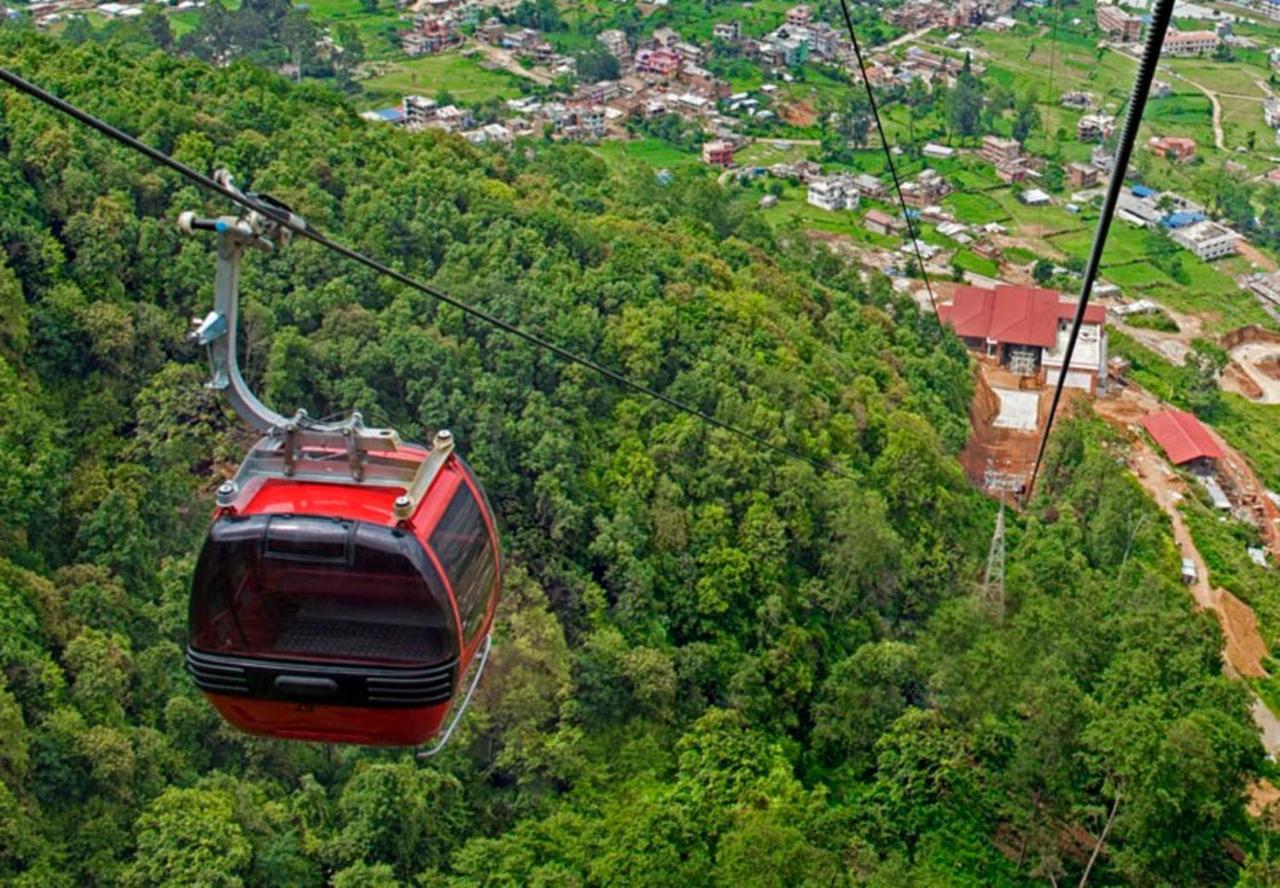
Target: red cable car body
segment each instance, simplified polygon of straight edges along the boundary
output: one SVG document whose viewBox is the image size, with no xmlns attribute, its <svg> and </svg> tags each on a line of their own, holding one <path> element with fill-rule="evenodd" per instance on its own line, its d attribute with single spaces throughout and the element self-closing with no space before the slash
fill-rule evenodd
<svg viewBox="0 0 1280 888">
<path fill-rule="evenodd" d="M 216 512 L 198 563 L 190 606 L 187 666 L 197 685 L 226 720 L 245 732 L 278 738 L 374 745 L 418 745 L 440 733 L 464 677 L 487 639 L 500 587 L 501 559 L 493 517 L 481 488 L 461 458 L 448 453 L 409 518 L 396 517 L 396 503 L 404 488 L 263 477 L 238 498 L 243 505 L 222 507 Z M 395 453 L 402 463 L 422 462 L 429 452 L 406 444 Z"/>
<path fill-rule="evenodd" d="M 455 450 L 451 432 L 437 432 L 430 448 L 402 443 L 394 430 L 365 427 L 358 411 L 339 422 L 314 422 L 301 409 L 289 419 L 259 402 L 240 374 L 236 352 L 239 266 L 245 249 L 273 250 L 288 243 L 291 233 L 307 226 L 284 205 L 263 195 L 244 195 L 219 171 L 218 182 L 254 208 L 243 216 L 206 219 L 184 212 L 177 222 L 183 233 L 216 232 L 217 246 L 214 310 L 196 322 L 191 338 L 208 350 L 212 376 L 209 387 L 223 392 L 238 415 L 263 435 L 232 479 L 218 487 L 216 511 L 196 567 L 190 603 L 187 666 L 197 686 L 228 722 L 249 733 L 278 738 L 354 744 L 412 746 L 438 736 L 432 755 L 445 745 L 481 677 L 490 647 L 490 631 L 500 589 L 501 555 L 493 514 L 480 485 Z"/>
</svg>

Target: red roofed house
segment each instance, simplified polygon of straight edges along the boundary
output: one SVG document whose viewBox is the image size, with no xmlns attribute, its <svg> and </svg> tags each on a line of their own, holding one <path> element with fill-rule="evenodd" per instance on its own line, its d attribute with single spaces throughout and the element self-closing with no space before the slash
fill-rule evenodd
<svg viewBox="0 0 1280 888">
<path fill-rule="evenodd" d="M 1163 137 L 1152 137 L 1148 142 L 1148 146 L 1152 152 L 1162 157 L 1179 162 L 1188 160 L 1195 155 L 1196 147 L 1196 142 L 1191 138 L 1167 136 Z"/>
<path fill-rule="evenodd" d="M 1199 460 L 1210 460 L 1223 459 L 1225 454 L 1204 425 L 1192 414 L 1178 409 L 1166 409 L 1143 417 L 1143 426 L 1175 465 L 1182 465 Z"/>
<path fill-rule="evenodd" d="M 999 363 L 1027 375 L 1043 373 L 1046 383 L 1055 384 L 1063 367 L 1066 346 L 1077 303 L 1055 290 L 1026 286 L 1002 286 L 995 289 L 967 286 L 957 288 L 952 301 L 938 306 L 940 321 L 950 325 L 969 346 L 997 359 Z M 1105 328 L 1105 308 L 1092 304 L 1087 307 L 1066 380 L 1066 385 L 1093 392 L 1107 371 L 1107 342 Z"/>
</svg>

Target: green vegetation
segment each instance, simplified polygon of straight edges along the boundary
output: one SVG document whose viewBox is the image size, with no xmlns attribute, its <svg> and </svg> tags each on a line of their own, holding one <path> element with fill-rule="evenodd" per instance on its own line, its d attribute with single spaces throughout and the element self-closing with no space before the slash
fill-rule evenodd
<svg viewBox="0 0 1280 888">
<path fill-rule="evenodd" d="M 394 62 L 393 70 L 361 82 L 367 96 L 363 101 L 370 105 L 384 104 L 388 102 L 398 103 L 406 94 L 447 95 L 468 104 L 475 104 L 488 100 L 518 98 L 521 94 L 518 77 L 505 71 L 489 70 L 482 66 L 483 58 L 478 56 L 465 56 L 457 52 L 448 52 Z"/>
<path fill-rule="evenodd" d="M 202 383 L 202 355 L 185 337 L 186 319 L 208 310 L 213 243 L 180 236 L 171 222 L 182 209 L 227 207 L 34 102 L 7 94 L 0 136 L 0 478 L 0 883 L 34 886 L 296 885 L 301 886 L 667 885 L 1020 886 L 1089 883 L 1233 886 L 1277 863 L 1266 833 L 1244 813 L 1245 788 L 1264 771 L 1245 688 L 1221 674 L 1221 634 L 1177 584 L 1177 555 L 1167 523 L 1122 465 L 1123 442 L 1088 420 L 1060 422 L 1034 503 L 1009 515 L 1007 606 L 996 615 L 976 595 L 997 506 L 969 486 L 955 457 L 967 439 L 973 368 L 965 348 L 888 284 L 775 221 L 795 205 L 755 212 L 756 186 L 722 190 L 704 170 L 677 170 L 665 186 L 627 149 L 532 143 L 508 154 L 477 150 L 458 137 L 366 125 L 342 95 L 311 83 L 297 87 L 244 63 L 220 66 L 0 30 L 0 61 L 204 171 L 229 165 L 247 186 L 277 195 L 329 236 L 813 460 L 790 460 L 668 409 L 304 243 L 245 260 L 245 365 L 270 404 L 320 414 L 353 407 L 417 440 L 447 421 L 501 516 L 508 563 L 490 674 L 451 749 L 426 763 L 403 751 L 326 748 L 248 738 L 225 728 L 182 673 L 187 585 L 217 484 L 244 448 L 245 434 Z"/>
<path fill-rule="evenodd" d="M 961 249 L 956 251 L 952 261 L 953 265 L 961 269 L 991 278 L 998 278 L 999 266 L 996 261 L 979 256 L 966 249 Z"/>
<path fill-rule="evenodd" d="M 661 139 L 653 138 L 643 138 L 629 141 L 608 141 L 595 146 L 591 150 L 612 164 L 622 164 L 626 162 L 637 162 L 654 169 L 702 168 L 700 153 L 682 150 Z M 626 167 L 632 175 L 636 173 L 633 167 Z"/>
<path fill-rule="evenodd" d="M 1179 332 L 1179 327 L 1172 317 L 1164 310 L 1158 309 L 1156 310 L 1127 316 L 1124 322 L 1127 326 L 1153 330 L 1160 332 L 1175 333 Z"/>
<path fill-rule="evenodd" d="M 1204 489 L 1191 478 L 1186 485 L 1194 493 L 1180 504 L 1180 510 L 1195 543 L 1209 570 L 1209 580 L 1212 585 L 1222 587 L 1252 607 L 1258 617 L 1260 629 L 1270 649 L 1277 650 L 1280 643 L 1280 574 L 1276 570 L 1259 567 L 1248 557 L 1247 548 L 1261 546 L 1258 529 L 1234 519 L 1221 520 L 1222 514 L 1213 508 Z"/>
</svg>

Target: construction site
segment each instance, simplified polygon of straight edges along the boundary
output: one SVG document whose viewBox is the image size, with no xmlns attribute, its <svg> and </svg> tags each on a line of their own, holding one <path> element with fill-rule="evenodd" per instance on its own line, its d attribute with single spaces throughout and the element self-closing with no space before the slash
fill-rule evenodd
<svg viewBox="0 0 1280 888">
<path fill-rule="evenodd" d="M 1268 679 L 1269 648 L 1251 606 L 1212 581 L 1207 563 L 1195 543 L 1179 504 L 1195 494 L 1190 485 L 1202 487 L 1222 521 L 1237 520 L 1256 528 L 1263 545 L 1248 555 L 1260 566 L 1272 569 L 1280 562 L 1280 497 L 1264 487 L 1244 456 L 1191 414 L 1175 409 L 1123 375 L 1123 361 L 1107 362 L 1104 321 L 1097 314 L 1096 348 L 1086 353 L 1090 366 L 1077 369 L 1074 359 L 1059 410 L 1065 415 L 1088 408 L 1121 432 L 1128 444 L 1128 464 L 1135 477 L 1169 519 L 1183 560 L 1183 578 L 1197 608 L 1213 613 L 1224 634 L 1224 671 L 1240 679 Z M 972 484 L 1000 499 L 1002 508 L 993 537 L 982 591 L 987 607 L 1003 611 L 1004 504 L 1016 508 L 1031 473 L 1050 408 L 1057 376 L 1044 372 L 1044 359 L 1053 347 L 1041 345 L 1039 354 L 1019 340 L 1049 341 L 1045 322 L 1035 320 L 1036 307 L 1012 312 L 975 306 L 971 296 L 967 315 L 957 309 L 964 288 L 957 288 L 953 301 L 940 307 L 939 315 L 954 326 L 973 351 L 976 365 L 974 396 L 970 410 L 971 436 L 959 457 Z M 1231 356 L 1220 385 L 1262 403 L 1280 403 L 1280 334 L 1247 326 L 1221 337 L 1220 344 Z M 1280 719 L 1255 695 L 1253 713 L 1269 755 L 1280 753 Z M 1189 342 L 1165 335 L 1160 352 L 1190 350 Z M 1060 311 L 1052 300 L 1022 298 L 1058 318 Z M 1093 361 L 1106 362 L 1106 372 L 1084 381 L 1079 374 L 1094 371 Z"/>
</svg>

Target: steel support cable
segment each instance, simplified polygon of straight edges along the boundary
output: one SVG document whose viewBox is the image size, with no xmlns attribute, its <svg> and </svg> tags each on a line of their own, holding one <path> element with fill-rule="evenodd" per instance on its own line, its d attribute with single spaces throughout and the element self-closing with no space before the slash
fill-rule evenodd
<svg viewBox="0 0 1280 888">
<path fill-rule="evenodd" d="M 1049 78 L 1050 90 L 1056 82 L 1057 48 L 1057 35 L 1061 22 L 1063 0 L 1054 0 L 1054 6 L 1056 11 L 1053 28 L 1050 34 L 1050 55 Z M 1040 207 L 1038 215 L 1038 221 L 1042 231 L 1047 230 L 1044 223 L 1049 204 L 1047 203 Z M 1037 100 L 1033 104 L 1038 106 L 1038 95 Z M 1039 112 L 1037 108 L 1037 119 L 1039 119 Z"/>
<path fill-rule="evenodd" d="M 1024 493 L 1024 500 L 1029 500 L 1032 495 L 1067 378 L 1075 348 L 1098 271 L 1109 231 L 1152 83 L 1158 65 L 1165 36 L 1172 17 L 1174 0 L 1157 0 L 1148 29 L 1146 44 L 1129 100 L 1124 128 L 1118 141 L 1108 187 L 1095 234 L 1058 379 L 1030 478 Z"/>
<path fill-rule="evenodd" d="M 840 0 L 842 10 L 871 109 L 890 173 L 912 244 L 935 316 L 937 316 L 937 303 L 921 251 L 915 227 L 912 222 L 902 191 L 901 183 L 893 158 L 891 148 L 885 133 L 872 87 L 867 76 L 867 71 L 853 24 L 847 0 Z"/>
<path fill-rule="evenodd" d="M 623 388 L 645 396 L 672 409 L 788 458 L 806 463 L 817 469 L 851 479 L 855 477 L 837 466 L 810 457 L 715 417 L 707 412 L 677 400 L 589 358 L 579 355 L 536 334 L 517 326 L 330 239 L 321 233 L 291 218 L 285 213 L 248 195 L 226 188 L 211 177 L 203 174 L 1 66 L 0 80 L 31 97 L 111 139 L 147 157 L 154 162 L 248 210 L 256 212 L 275 223 L 341 256 L 455 308 L 502 331 L 552 353 L 566 362 L 581 366 L 606 378 Z"/>
</svg>

